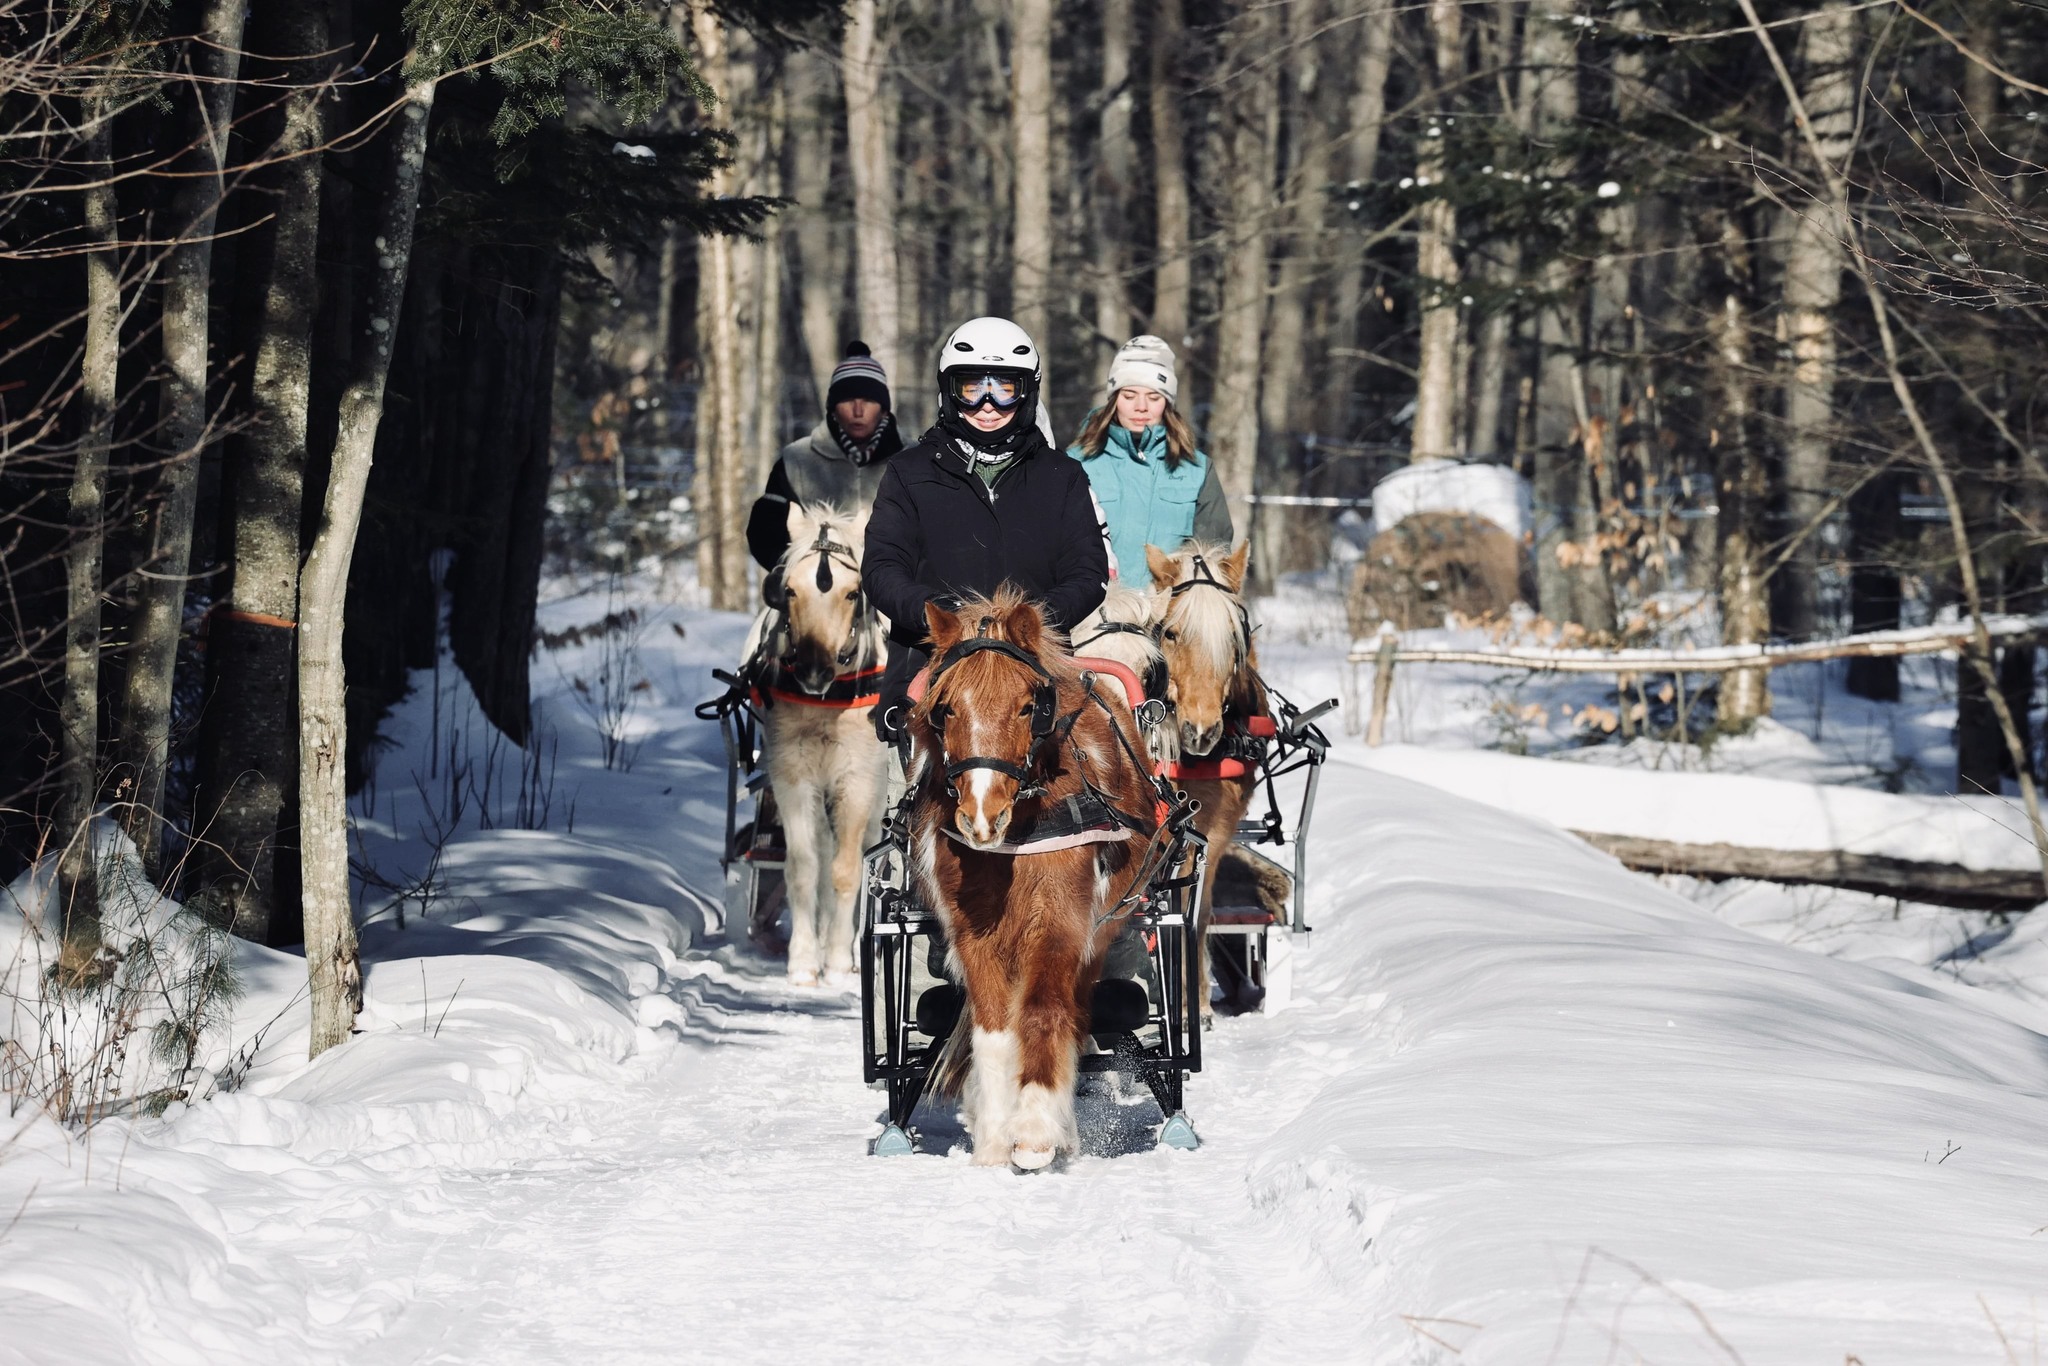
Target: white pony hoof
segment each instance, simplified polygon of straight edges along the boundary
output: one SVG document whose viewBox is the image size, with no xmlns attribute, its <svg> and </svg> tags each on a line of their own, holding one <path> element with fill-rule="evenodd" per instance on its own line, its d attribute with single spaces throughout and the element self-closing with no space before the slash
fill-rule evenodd
<svg viewBox="0 0 2048 1366">
<path fill-rule="evenodd" d="M 1055 1150 L 1051 1148 L 1030 1148 L 1019 1146 L 1012 1149 L 1010 1157 L 1011 1165 L 1021 1171 L 1034 1171 L 1042 1169 L 1050 1165 L 1055 1157 Z"/>
<path fill-rule="evenodd" d="M 788 972 L 787 979 L 791 986 L 806 988 L 816 988 L 820 982 L 819 974 L 814 970 L 791 967 Z"/>
<path fill-rule="evenodd" d="M 993 1141 L 985 1144 L 977 1141 L 972 1152 L 971 1165 L 986 1167 L 1000 1167 L 1010 1165 L 1014 1150 L 1009 1145 Z"/>
<path fill-rule="evenodd" d="M 856 989 L 861 984 L 858 975 L 848 968 L 847 970 L 830 970 L 824 974 L 823 983 L 826 988 L 837 991 L 848 991 Z"/>
</svg>

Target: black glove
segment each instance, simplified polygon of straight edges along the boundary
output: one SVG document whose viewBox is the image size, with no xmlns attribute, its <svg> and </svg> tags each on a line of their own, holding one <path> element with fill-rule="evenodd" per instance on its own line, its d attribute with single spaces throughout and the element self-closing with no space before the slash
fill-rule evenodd
<svg viewBox="0 0 2048 1366">
<path fill-rule="evenodd" d="M 957 614 L 964 605 L 964 600 L 957 594 L 950 592 L 943 592 L 933 595 L 927 599 L 928 603 L 939 607 L 944 611 Z"/>
<path fill-rule="evenodd" d="M 876 705 L 871 712 L 871 719 L 877 738 L 886 745 L 896 744 L 899 737 L 905 734 L 904 717 L 906 703 L 900 700 L 886 702 Z"/>
</svg>

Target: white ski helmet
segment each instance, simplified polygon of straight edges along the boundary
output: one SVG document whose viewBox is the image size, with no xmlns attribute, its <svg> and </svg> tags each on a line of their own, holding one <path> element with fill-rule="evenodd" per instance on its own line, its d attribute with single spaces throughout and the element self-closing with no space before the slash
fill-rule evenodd
<svg viewBox="0 0 2048 1366">
<path fill-rule="evenodd" d="M 1038 351 L 1030 336 L 1013 321 L 995 317 L 981 317 L 970 320 L 954 330 L 943 345 L 938 367 L 940 375 L 955 369 L 984 367 L 1028 371 L 1034 380 L 1041 378 L 1041 365 Z"/>
<path fill-rule="evenodd" d="M 995 317 L 979 317 L 953 330 L 940 349 L 937 377 L 940 394 L 939 426 L 953 437 L 983 454 L 980 458 L 991 459 L 1023 449 L 1029 433 L 1040 434 L 1049 446 L 1052 438 L 1039 398 L 1042 376 L 1040 355 L 1030 336 L 1013 321 Z M 983 431 L 965 417 L 966 411 L 984 401 L 976 380 L 1015 397 L 993 399 L 998 407 L 1015 413 L 1015 420 L 994 431 Z"/>
</svg>

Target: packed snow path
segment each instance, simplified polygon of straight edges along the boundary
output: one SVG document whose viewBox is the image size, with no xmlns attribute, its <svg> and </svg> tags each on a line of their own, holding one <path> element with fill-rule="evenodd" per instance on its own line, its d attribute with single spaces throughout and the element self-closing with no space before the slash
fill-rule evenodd
<svg viewBox="0 0 2048 1366">
<path fill-rule="evenodd" d="M 647 1078 L 585 1103 L 589 1142 L 455 1184 L 425 1226 L 411 1270 L 411 1301 L 385 1337 L 356 1354 L 362 1362 L 677 1361 L 754 1361 L 898 1359 L 913 1343 L 918 1360 L 1336 1361 L 1353 1355 L 1366 1287 L 1332 1278 L 1299 1241 L 1250 1203 L 1244 1174 L 1276 1112 L 1297 1111 L 1314 1076 L 1277 1067 L 1272 1032 L 1236 1025 L 1220 1034 L 1214 1074 L 1235 1079 L 1201 1086 L 1205 1148 L 1195 1155 L 1157 1149 L 1113 1157 L 1085 1156 L 1048 1175 L 1025 1177 L 969 1167 L 961 1149 L 947 1157 L 867 1158 L 879 1098 L 857 1080 L 857 1018 L 845 1004 L 785 990 L 753 966 L 714 961 L 681 985 L 691 1038 Z M 935 1116 L 934 1145 L 949 1141 L 942 1116 Z"/>
</svg>

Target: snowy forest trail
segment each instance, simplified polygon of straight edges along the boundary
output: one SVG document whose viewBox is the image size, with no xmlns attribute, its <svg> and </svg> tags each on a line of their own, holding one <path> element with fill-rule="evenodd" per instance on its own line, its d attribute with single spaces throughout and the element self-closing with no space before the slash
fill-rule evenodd
<svg viewBox="0 0 2048 1366">
<path fill-rule="evenodd" d="M 412 1298 L 386 1337 L 361 1349 L 360 1362 L 674 1361 L 678 1356 L 719 1362 L 890 1359 L 911 1343 L 937 1359 L 1257 1362 L 1348 1359 L 1356 1348 L 1362 1287 L 1341 1285 L 1249 1195 L 1244 1169 L 1278 1114 L 1298 1112 L 1314 1074 L 1268 1020 L 1226 1021 L 1212 1037 L 1212 1067 L 1191 1089 L 1206 1146 L 1192 1154 L 1159 1149 L 1080 1157 L 1054 1173 L 1028 1177 L 971 1168 L 956 1140 L 948 1156 L 866 1157 L 880 1098 L 858 1081 L 858 1017 L 850 1001 L 785 989 L 759 960 L 721 952 L 690 963 L 677 981 L 688 1038 L 650 1075 L 581 1103 L 589 1142 L 444 1185 L 425 1247 L 390 1250 Z M 926 1114 L 933 1147 L 951 1138 L 944 1107 Z M 1082 1115 L 1102 1121 L 1109 1098 L 1098 1096 Z"/>
<path fill-rule="evenodd" d="M 883 1098 L 862 1084 L 854 998 L 788 987 L 775 964 L 725 943 L 716 912 L 725 768 L 714 728 L 691 717 L 745 631 L 739 618 L 657 607 L 632 671 L 650 684 L 629 724 L 633 763 L 606 766 L 576 700 L 607 659 L 589 638 L 558 650 L 544 704 L 564 757 L 553 821 L 521 829 L 504 771 L 491 788 L 487 731 L 457 695 L 422 685 L 389 726 L 382 778 L 357 799 L 362 856 L 384 882 L 365 904 L 365 1008 L 351 1042 L 306 1064 L 302 959 L 249 946 L 239 961 L 249 992 L 222 1047 L 254 1050 L 243 1083 L 155 1118 L 110 1119 L 81 1140 L 46 1122 L 1 1154 L 0 1323 L 0 1366 L 717 1362 L 940 1360 L 1043 1362 L 1717 1363 L 1982 1363 L 2048 1332 L 2038 1288 L 2048 1282 L 2048 1013 L 1903 961 L 1849 962 L 1791 948 L 1721 922 L 1557 829 L 1377 771 L 1341 739 L 1322 778 L 1292 1007 L 1217 1024 L 1187 1098 L 1203 1147 L 1165 1152 L 1104 1094 L 1083 1096 L 1083 1155 L 1034 1177 L 971 1166 L 945 1105 L 922 1111 L 927 1153 L 870 1158 Z M 588 598 L 549 605 L 559 629 L 613 610 Z M 432 809 L 464 774 L 468 801 L 459 823 Z"/>
</svg>

